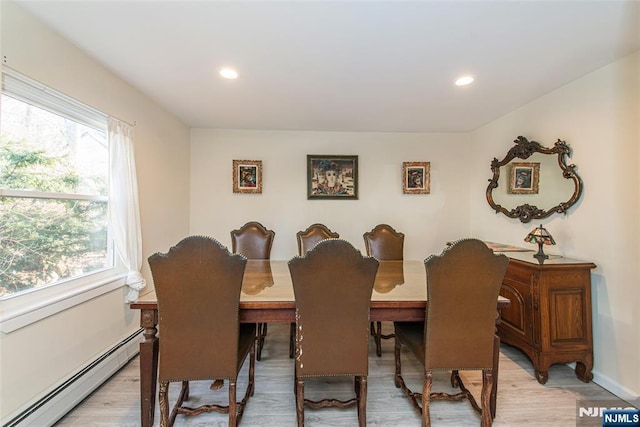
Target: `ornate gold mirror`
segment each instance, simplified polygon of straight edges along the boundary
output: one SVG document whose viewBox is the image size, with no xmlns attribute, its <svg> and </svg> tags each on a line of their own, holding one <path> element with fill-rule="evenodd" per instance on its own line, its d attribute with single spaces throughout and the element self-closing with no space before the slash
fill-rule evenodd
<svg viewBox="0 0 640 427">
<path fill-rule="evenodd" d="M 501 162 L 495 157 L 491 163 L 492 177 L 487 188 L 486 195 L 488 203 L 496 213 L 500 212 L 511 218 L 517 218 L 525 224 L 533 219 L 546 218 L 555 212 L 564 213 L 579 200 L 582 190 L 582 181 L 575 171 L 575 164 L 567 165 L 566 161 L 571 149 L 565 142 L 558 139 L 553 148 L 547 148 L 535 141 L 528 141 L 524 136 L 518 136 L 514 145 Z"/>
</svg>

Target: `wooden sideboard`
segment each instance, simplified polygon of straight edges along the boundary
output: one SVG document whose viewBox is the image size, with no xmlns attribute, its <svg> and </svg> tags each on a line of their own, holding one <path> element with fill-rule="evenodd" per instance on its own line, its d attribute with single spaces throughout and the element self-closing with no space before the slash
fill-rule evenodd
<svg viewBox="0 0 640 427">
<path fill-rule="evenodd" d="M 590 270 L 596 268 L 595 264 L 562 257 L 552 257 L 541 264 L 533 256 L 533 252 L 510 252 L 506 254 L 510 260 L 503 282 L 500 294 L 511 300 L 511 305 L 501 311 L 501 321 L 498 327 L 498 333 L 502 342 L 518 348 L 532 360 L 537 381 L 543 385 L 548 379 L 548 369 L 551 364 L 576 362 L 575 372 L 577 377 L 584 382 L 591 382 L 593 363 L 591 281 Z"/>
</svg>

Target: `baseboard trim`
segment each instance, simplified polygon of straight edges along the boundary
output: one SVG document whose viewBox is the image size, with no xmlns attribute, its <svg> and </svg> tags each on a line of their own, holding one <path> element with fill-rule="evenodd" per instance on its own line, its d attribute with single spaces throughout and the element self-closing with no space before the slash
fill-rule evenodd
<svg viewBox="0 0 640 427">
<path fill-rule="evenodd" d="M 130 360 L 138 354 L 143 330 L 139 330 L 129 336 L 98 357 L 50 391 L 13 417 L 2 427 L 11 427 L 41 425 L 52 425 L 66 414 L 121 368 Z"/>
<path fill-rule="evenodd" d="M 592 370 L 593 377 L 592 381 L 619 398 L 628 401 L 639 400 L 640 396 L 639 394 L 623 386 L 618 382 L 613 380 L 609 377 L 602 374 L 597 369 Z M 571 369 L 575 370 L 576 362 L 568 363 L 567 364 Z"/>
<path fill-rule="evenodd" d="M 618 397 L 626 401 L 636 401 L 640 399 L 640 395 L 636 392 L 625 387 L 608 377 L 603 375 L 596 371 L 593 371 L 594 376 L 593 381 L 594 382 L 617 396 Z"/>
</svg>

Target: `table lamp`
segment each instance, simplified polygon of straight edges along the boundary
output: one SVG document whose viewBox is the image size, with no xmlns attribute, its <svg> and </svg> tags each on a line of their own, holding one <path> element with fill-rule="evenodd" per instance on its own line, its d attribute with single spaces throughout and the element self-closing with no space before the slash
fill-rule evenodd
<svg viewBox="0 0 640 427">
<path fill-rule="evenodd" d="M 525 237 L 524 241 L 531 243 L 537 243 L 539 248 L 537 253 L 533 256 L 541 261 L 550 257 L 543 252 L 543 245 L 555 245 L 555 242 L 553 238 L 547 230 L 541 225 L 533 230 Z"/>
</svg>

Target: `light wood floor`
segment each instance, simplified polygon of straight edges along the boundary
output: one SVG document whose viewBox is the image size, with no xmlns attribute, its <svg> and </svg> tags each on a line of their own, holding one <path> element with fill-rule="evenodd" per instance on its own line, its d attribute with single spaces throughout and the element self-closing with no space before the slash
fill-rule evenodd
<svg viewBox="0 0 640 427">
<path fill-rule="evenodd" d="M 514 348 L 502 345 L 499 378 L 498 411 L 493 425 L 500 427 L 523 426 L 576 426 L 576 402 L 585 399 L 617 399 L 613 395 L 594 383 L 585 384 L 576 378 L 571 368 L 565 365 L 555 365 L 550 368 L 548 384 L 540 385 L 534 378 L 531 364 L 524 354 Z M 256 363 L 256 387 L 254 396 L 248 402 L 241 424 L 273 427 L 294 426 L 296 422 L 293 388 L 293 361 L 288 358 L 288 341 L 289 325 L 271 324 L 263 352 L 262 361 Z M 139 426 L 139 360 L 137 356 L 114 376 L 55 425 L 59 426 Z M 372 426 L 421 426 L 420 418 L 393 382 L 394 369 L 393 340 L 383 340 L 383 357 L 376 357 L 373 342 L 370 346 L 367 410 L 367 425 Z M 432 426 L 456 426 L 479 425 L 479 418 L 466 401 L 458 402 L 437 401 L 431 404 Z M 308 426 L 357 426 L 356 408 L 344 410 L 334 409 L 313 410 L 306 408 L 305 421 Z M 332 397 L 348 397 L 353 387 L 351 382 L 340 379 L 329 379 L 321 381 L 307 381 L 306 397 L 319 398 L 324 391 L 332 392 Z M 192 417 L 177 416 L 175 426 L 227 426 L 227 415 L 211 413 Z M 211 382 L 196 382 L 191 384 L 191 401 L 194 406 L 200 404 L 201 399 L 210 404 L 216 398 L 221 404 L 226 398 L 227 390 L 212 392 L 208 389 Z M 416 360 L 407 352 L 402 352 L 403 374 L 409 386 L 420 392 L 422 371 Z M 465 373 L 465 384 L 472 390 L 479 391 L 480 377 L 476 372 Z M 434 391 L 446 391 L 450 389 L 448 375 L 444 374 L 434 384 Z M 247 362 L 239 380 L 238 390 L 245 391 Z M 180 385 L 175 384 L 170 395 L 174 398 Z M 159 411 L 156 404 L 155 423 L 159 425 Z M 387 332 L 391 332 L 392 324 L 384 324 Z"/>
</svg>

